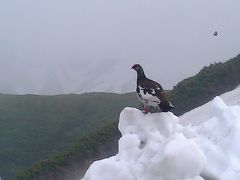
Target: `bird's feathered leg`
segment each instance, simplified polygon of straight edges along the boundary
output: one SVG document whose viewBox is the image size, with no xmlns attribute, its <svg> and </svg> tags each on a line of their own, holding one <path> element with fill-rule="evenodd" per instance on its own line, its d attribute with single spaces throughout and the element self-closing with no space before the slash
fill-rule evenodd
<svg viewBox="0 0 240 180">
<path fill-rule="evenodd" d="M 149 112 L 149 107 L 146 105 L 144 105 L 144 108 L 143 113 L 146 114 Z"/>
</svg>

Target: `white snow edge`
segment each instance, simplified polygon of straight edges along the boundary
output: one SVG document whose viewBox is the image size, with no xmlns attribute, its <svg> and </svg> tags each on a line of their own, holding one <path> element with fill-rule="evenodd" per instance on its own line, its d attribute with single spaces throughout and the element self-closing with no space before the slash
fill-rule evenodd
<svg viewBox="0 0 240 180">
<path fill-rule="evenodd" d="M 220 97 L 217 97 L 207 105 L 209 114 L 207 118 L 203 115 L 197 113 L 193 116 L 189 116 L 193 122 L 195 117 L 202 119 L 196 126 L 183 126 L 179 124 L 182 117 L 178 117 L 170 112 L 164 113 L 144 114 L 137 109 L 128 107 L 123 110 L 120 115 L 118 128 L 123 136 L 119 139 L 119 151 L 115 156 L 94 162 L 89 168 L 82 180 L 201 180 L 205 179 L 218 180 L 240 180 L 240 106 L 227 106 Z"/>
</svg>

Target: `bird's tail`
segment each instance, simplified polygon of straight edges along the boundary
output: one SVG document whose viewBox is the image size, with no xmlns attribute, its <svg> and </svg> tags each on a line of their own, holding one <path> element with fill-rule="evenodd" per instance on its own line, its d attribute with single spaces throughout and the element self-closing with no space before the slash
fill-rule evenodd
<svg viewBox="0 0 240 180">
<path fill-rule="evenodd" d="M 166 101 L 160 103 L 159 106 L 162 111 L 163 112 L 167 112 L 174 108 L 174 107 L 170 101 L 166 100 Z"/>
</svg>

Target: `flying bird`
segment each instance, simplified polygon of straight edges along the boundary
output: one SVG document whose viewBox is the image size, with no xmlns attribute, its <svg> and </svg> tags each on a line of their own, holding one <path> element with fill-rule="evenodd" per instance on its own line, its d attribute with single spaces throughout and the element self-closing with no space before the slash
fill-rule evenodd
<svg viewBox="0 0 240 180">
<path fill-rule="evenodd" d="M 149 107 L 154 107 L 163 112 L 167 112 L 174 107 L 169 100 L 168 101 L 161 85 L 158 83 L 154 81 L 149 79 L 146 77 L 142 67 L 138 64 L 136 64 L 131 67 L 137 72 L 137 87 L 136 89 L 137 95 L 140 101 L 144 104 L 144 108 L 143 112 L 146 113 L 150 112 L 149 111 Z"/>
<path fill-rule="evenodd" d="M 216 30 L 213 34 L 214 36 L 218 36 L 218 32 Z"/>
</svg>

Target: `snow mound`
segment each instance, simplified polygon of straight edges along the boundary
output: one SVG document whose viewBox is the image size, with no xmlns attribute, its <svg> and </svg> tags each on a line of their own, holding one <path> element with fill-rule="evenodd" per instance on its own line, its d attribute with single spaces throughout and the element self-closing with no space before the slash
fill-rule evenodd
<svg viewBox="0 0 240 180">
<path fill-rule="evenodd" d="M 144 114 L 137 109 L 127 107 L 121 112 L 118 127 L 122 135 L 119 141 L 119 153 L 112 157 L 94 162 L 89 168 L 82 180 L 203 180 L 203 178 L 209 179 L 234 180 L 240 179 L 240 106 L 227 106 L 220 97 L 216 97 L 210 104 L 209 109 L 210 115 L 208 119 L 202 119 L 200 124 L 196 126 L 183 126 L 179 124 L 182 117 L 178 117 L 170 112 L 164 113 Z"/>
</svg>

